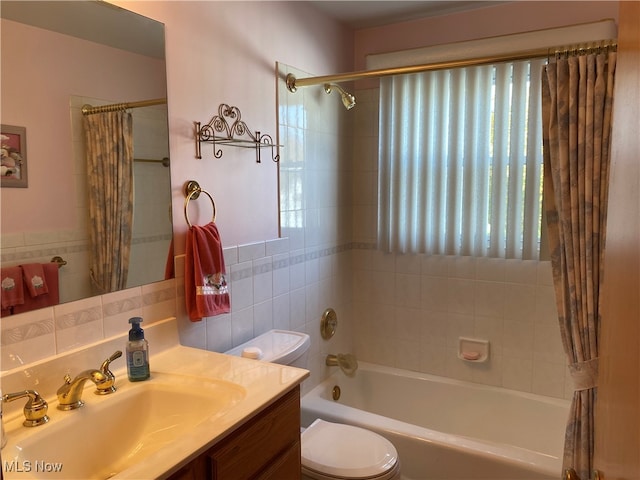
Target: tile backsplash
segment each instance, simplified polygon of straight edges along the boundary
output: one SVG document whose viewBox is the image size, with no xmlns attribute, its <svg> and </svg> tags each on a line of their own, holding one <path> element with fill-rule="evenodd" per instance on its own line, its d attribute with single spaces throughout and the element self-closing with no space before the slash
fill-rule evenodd
<svg viewBox="0 0 640 480">
<path fill-rule="evenodd" d="M 128 319 L 133 316 L 142 316 L 148 324 L 174 316 L 176 312 L 176 280 L 172 279 L 105 295 L 92 297 L 30 312 L 3 317 L 0 325 L 1 345 L 1 369 L 5 371 L 79 348 L 100 340 L 124 333 L 129 330 Z"/>
</svg>

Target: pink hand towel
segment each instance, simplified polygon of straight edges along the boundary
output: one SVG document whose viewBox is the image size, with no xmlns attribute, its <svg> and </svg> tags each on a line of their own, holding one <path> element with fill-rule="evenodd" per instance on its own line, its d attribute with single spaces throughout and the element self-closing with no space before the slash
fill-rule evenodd
<svg viewBox="0 0 640 480">
<path fill-rule="evenodd" d="M 48 288 L 44 272 L 43 265 L 39 263 L 32 264 L 26 264 L 22 266 L 24 281 L 32 298 L 48 293 Z"/>
<path fill-rule="evenodd" d="M 200 321 L 202 318 L 230 312 L 230 299 L 225 274 L 226 274 L 222 247 L 219 233 L 215 224 L 212 222 L 203 227 L 195 225 L 190 228 L 187 233 L 185 263 L 185 287 L 186 307 L 191 321 Z"/>
<path fill-rule="evenodd" d="M 20 266 L 14 266 L 12 267 L 4 267 L 0 269 L 1 301 L 1 306 L 3 310 L 24 303 L 24 293 L 22 275 L 22 270 Z"/>
</svg>

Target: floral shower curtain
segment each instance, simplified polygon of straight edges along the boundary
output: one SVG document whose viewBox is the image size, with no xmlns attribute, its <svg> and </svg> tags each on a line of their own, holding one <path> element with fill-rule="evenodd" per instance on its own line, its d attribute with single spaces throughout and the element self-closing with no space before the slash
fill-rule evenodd
<svg viewBox="0 0 640 480">
<path fill-rule="evenodd" d="M 561 335 L 575 389 L 565 439 L 563 470 L 573 468 L 581 478 L 591 478 L 594 446 L 594 416 L 597 391 L 598 361 L 598 341 L 601 321 L 600 304 L 607 204 L 612 105 L 616 52 L 587 54 L 558 59 L 544 68 L 542 100 L 543 110 L 544 194 L 552 266 Z"/>
<path fill-rule="evenodd" d="M 90 269 L 92 281 L 99 294 L 115 291 L 126 287 L 132 234 L 133 210 L 133 124 L 132 115 L 124 110 L 83 116 L 86 146 L 90 223 L 89 227 L 91 248 Z"/>
</svg>

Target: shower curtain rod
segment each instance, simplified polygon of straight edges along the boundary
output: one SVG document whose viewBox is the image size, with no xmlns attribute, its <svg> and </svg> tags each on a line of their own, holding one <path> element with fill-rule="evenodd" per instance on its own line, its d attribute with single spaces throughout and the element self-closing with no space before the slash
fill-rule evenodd
<svg viewBox="0 0 640 480">
<path fill-rule="evenodd" d="M 292 74 L 288 74 L 286 78 L 287 87 L 291 92 L 295 92 L 297 88 L 312 85 L 337 83 L 370 78 L 376 78 L 394 75 L 417 73 L 436 70 L 456 68 L 528 59 L 546 57 L 550 58 L 556 56 L 568 55 L 611 48 L 616 49 L 617 43 L 613 40 L 604 40 L 604 41 L 565 47 L 557 47 L 543 48 L 492 56 L 488 56 L 418 65 L 401 67 L 396 67 L 350 72 L 339 74 L 300 78 L 298 79 Z"/>
<path fill-rule="evenodd" d="M 99 113 L 111 112 L 143 107 L 166 104 L 168 99 L 164 98 L 159 99 L 154 99 L 135 102 L 121 103 L 107 105 L 94 107 L 90 105 L 84 105 L 82 108 L 82 115 L 89 115 Z"/>
</svg>

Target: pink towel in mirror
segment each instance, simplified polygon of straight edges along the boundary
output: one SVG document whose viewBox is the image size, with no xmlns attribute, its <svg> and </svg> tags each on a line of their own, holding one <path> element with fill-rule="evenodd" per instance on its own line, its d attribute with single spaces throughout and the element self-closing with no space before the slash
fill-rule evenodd
<svg viewBox="0 0 640 480">
<path fill-rule="evenodd" d="M 3 310 L 20 305 L 24 303 L 24 294 L 22 270 L 19 266 L 14 266 L 12 267 L 4 267 L 0 269 L 1 301 L 1 306 Z"/>
<path fill-rule="evenodd" d="M 33 264 L 26 264 L 22 265 L 24 281 L 28 291 L 32 298 L 49 293 L 42 263 L 35 263 Z"/>
</svg>

